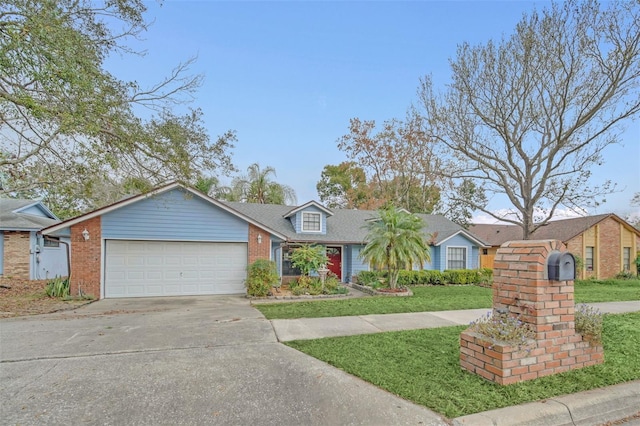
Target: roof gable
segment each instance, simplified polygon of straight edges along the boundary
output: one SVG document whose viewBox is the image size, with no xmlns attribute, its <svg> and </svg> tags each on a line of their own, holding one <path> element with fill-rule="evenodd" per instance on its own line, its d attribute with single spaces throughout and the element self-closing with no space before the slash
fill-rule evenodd
<svg viewBox="0 0 640 426">
<path fill-rule="evenodd" d="M 5 230 L 30 231 L 36 231 L 59 222 L 59 220 L 41 201 L 35 200 L 20 199 L 0 198 L 0 229 Z"/>
<path fill-rule="evenodd" d="M 60 223 L 43 229 L 43 234 L 51 234 L 62 229 L 70 227 L 76 224 L 111 212 L 125 207 L 138 202 L 176 189 L 180 189 L 209 203 L 264 230 L 280 238 L 285 238 L 275 230 L 273 230 L 232 208 L 229 205 L 214 199 L 198 191 L 177 182 L 173 182 L 157 188 L 149 192 L 130 197 Z"/>
<path fill-rule="evenodd" d="M 295 215 L 295 214 L 312 206 L 317 208 L 322 212 L 326 214 L 327 218 L 333 215 L 333 212 L 319 203 L 313 200 L 312 200 L 302 205 L 297 207 L 296 207 L 284 214 L 284 218 L 289 218 Z"/>
<path fill-rule="evenodd" d="M 636 229 L 618 216 L 613 213 L 566 219 L 551 221 L 539 228 L 531 234 L 533 238 L 541 240 L 548 239 L 554 239 L 566 242 L 583 233 L 590 228 L 608 218 L 612 218 L 622 224 L 628 229 L 640 236 L 640 231 Z M 499 246 L 510 240 L 522 240 L 522 229 L 516 225 L 476 224 L 471 226 L 470 230 L 492 246 Z"/>
</svg>

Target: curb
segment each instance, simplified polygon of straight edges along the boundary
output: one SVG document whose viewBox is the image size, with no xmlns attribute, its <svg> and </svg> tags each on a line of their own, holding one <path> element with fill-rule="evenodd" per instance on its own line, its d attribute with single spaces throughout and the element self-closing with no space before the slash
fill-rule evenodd
<svg viewBox="0 0 640 426">
<path fill-rule="evenodd" d="M 592 426 L 606 424 L 622 419 L 634 417 L 640 413 L 640 380 L 630 382 L 548 399 L 459 417 L 452 420 L 453 426 L 514 426 L 537 425 L 572 426 Z"/>
</svg>

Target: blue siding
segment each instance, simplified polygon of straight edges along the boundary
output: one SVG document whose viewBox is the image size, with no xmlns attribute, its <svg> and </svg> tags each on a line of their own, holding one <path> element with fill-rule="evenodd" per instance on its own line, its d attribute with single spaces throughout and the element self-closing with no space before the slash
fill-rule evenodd
<svg viewBox="0 0 640 426">
<path fill-rule="evenodd" d="M 476 269 L 478 264 L 478 246 L 461 234 L 459 234 L 451 238 L 441 245 L 441 249 L 439 257 L 441 263 L 439 270 L 443 270 L 447 269 L 447 247 L 466 247 L 466 265 L 467 269 Z"/>
<path fill-rule="evenodd" d="M 441 266 L 443 265 L 442 258 L 442 248 L 439 246 L 432 246 L 431 249 L 431 261 L 432 267 L 431 269 L 435 270 L 439 270 L 441 271 L 445 269 Z"/>
<path fill-rule="evenodd" d="M 473 269 L 478 269 L 479 267 L 479 247 L 477 246 L 472 246 L 471 264 L 470 268 Z"/>
<path fill-rule="evenodd" d="M 248 223 L 194 195 L 175 189 L 169 192 L 141 200 L 132 204 L 102 215 L 102 238 L 190 241 L 248 242 Z"/>
<path fill-rule="evenodd" d="M 426 270 L 430 270 L 434 269 L 434 259 L 435 251 L 433 246 L 429 246 L 429 253 L 431 260 L 427 262 L 425 262 L 422 266 L 422 268 L 416 266 L 418 266 L 419 265 L 414 265 L 414 270 L 424 269 Z"/>
<path fill-rule="evenodd" d="M 353 245 L 355 246 L 350 246 L 352 259 L 351 260 L 351 268 L 349 272 L 353 275 L 361 271 L 365 271 L 369 270 L 369 266 L 367 262 L 362 259 L 359 255 L 361 251 L 364 247 L 364 245 Z"/>
<path fill-rule="evenodd" d="M 57 277 L 69 276 L 67 258 L 67 247 L 62 243 L 60 243 L 58 247 L 44 247 L 44 240 L 42 236 L 37 236 L 37 244 L 40 248 L 39 256 L 33 256 L 32 261 L 33 268 L 32 275 L 32 279 L 49 279 Z M 70 242 L 70 238 L 61 238 L 61 241 L 68 243 Z"/>
<path fill-rule="evenodd" d="M 20 213 L 33 215 L 41 217 L 45 217 L 50 218 L 52 217 L 47 213 L 40 207 L 36 203 L 36 205 L 30 207 L 26 209 L 20 210 Z"/>
<path fill-rule="evenodd" d="M 296 213 L 293 219 L 293 223 L 296 233 L 304 233 L 325 235 L 327 227 L 326 224 L 326 214 L 319 209 L 313 206 L 309 206 L 309 207 L 302 210 Z M 307 212 L 320 213 L 321 223 L 321 232 L 302 232 L 302 220 L 303 212 Z"/>
<path fill-rule="evenodd" d="M 343 246 L 343 263 L 342 267 L 344 272 L 343 279 L 344 282 L 350 282 L 352 275 L 352 259 L 353 259 L 351 246 Z"/>
</svg>

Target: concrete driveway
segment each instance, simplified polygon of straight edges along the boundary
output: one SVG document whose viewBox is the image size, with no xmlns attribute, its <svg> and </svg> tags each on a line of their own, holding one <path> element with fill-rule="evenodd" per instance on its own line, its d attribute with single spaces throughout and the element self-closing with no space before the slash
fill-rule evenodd
<svg viewBox="0 0 640 426">
<path fill-rule="evenodd" d="M 333 425 L 446 424 L 438 416 L 423 407 L 408 402 L 279 343 L 269 322 L 241 296 L 209 296 L 142 299 L 114 299 L 100 301 L 73 311 L 41 316 L 0 321 L 0 415 L 1 424 L 116 424 Z"/>
</svg>

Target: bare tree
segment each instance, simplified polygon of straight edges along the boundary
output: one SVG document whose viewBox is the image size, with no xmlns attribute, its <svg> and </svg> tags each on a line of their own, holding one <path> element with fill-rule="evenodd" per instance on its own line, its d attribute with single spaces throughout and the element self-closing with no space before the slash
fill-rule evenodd
<svg viewBox="0 0 640 426">
<path fill-rule="evenodd" d="M 603 163 L 603 149 L 617 141 L 626 119 L 637 117 L 640 109 L 640 3 L 636 1 L 611 1 L 604 10 L 594 1 L 571 0 L 563 3 L 554 3 L 546 10 L 525 14 L 510 37 L 478 46 L 460 45 L 455 59 L 451 60 L 452 82 L 444 93 L 436 93 L 429 77 L 422 79 L 420 90 L 421 101 L 430 136 L 442 143 L 458 161 L 458 167 L 449 174 L 457 179 L 474 179 L 489 198 L 497 194 L 505 194 L 517 212 L 517 219 L 499 217 L 487 209 L 487 204 L 469 201 L 471 207 L 522 227 L 524 240 L 550 219 L 559 206 L 582 207 L 598 202 L 614 188 L 609 181 L 593 187 L 590 180 L 592 168 Z"/>
</svg>

